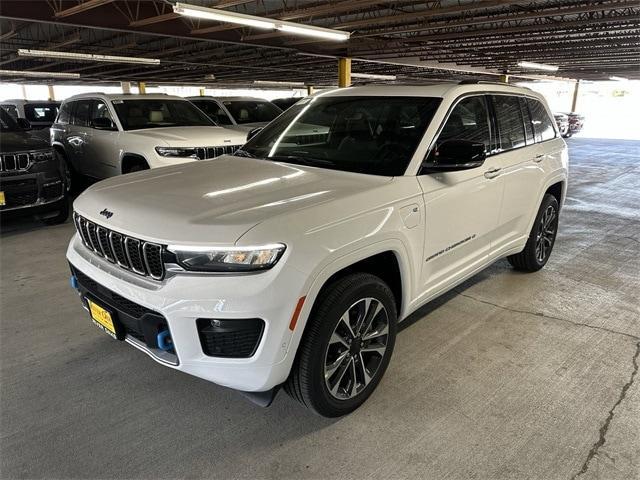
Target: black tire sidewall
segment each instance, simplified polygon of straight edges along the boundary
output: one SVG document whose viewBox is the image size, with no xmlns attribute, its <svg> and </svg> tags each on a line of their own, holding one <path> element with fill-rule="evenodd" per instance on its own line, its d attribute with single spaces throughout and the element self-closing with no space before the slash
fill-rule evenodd
<svg viewBox="0 0 640 480">
<path fill-rule="evenodd" d="M 373 275 L 362 275 L 361 281 L 348 287 L 342 294 L 337 301 L 330 290 L 325 295 L 317 309 L 314 309 L 312 321 L 320 322 L 317 336 L 306 345 L 305 365 L 310 371 L 312 380 L 309 385 L 309 394 L 316 410 L 326 416 L 338 416 L 346 414 L 354 410 L 364 402 L 373 392 L 383 377 L 393 352 L 397 330 L 397 318 L 395 302 L 391 291 L 385 283 Z M 338 400 L 331 395 L 326 386 L 324 379 L 324 365 L 326 349 L 330 338 L 340 318 L 348 308 L 361 299 L 371 297 L 381 302 L 387 311 L 389 319 L 389 333 L 385 355 L 374 377 L 364 390 L 354 398 L 346 400 Z M 344 277 L 343 281 L 347 282 L 355 280 L 355 278 Z"/>
<path fill-rule="evenodd" d="M 529 254 L 536 265 L 540 268 L 544 267 L 550 258 L 557 237 L 559 221 L 559 206 L 558 202 L 554 196 L 548 194 L 544 197 L 541 205 L 535 220 L 530 236 Z M 536 241 L 536 236 L 542 216 L 549 206 L 554 206 L 556 217 L 554 221 L 555 232 L 546 257 L 543 262 L 539 262 L 535 253 Z"/>
</svg>

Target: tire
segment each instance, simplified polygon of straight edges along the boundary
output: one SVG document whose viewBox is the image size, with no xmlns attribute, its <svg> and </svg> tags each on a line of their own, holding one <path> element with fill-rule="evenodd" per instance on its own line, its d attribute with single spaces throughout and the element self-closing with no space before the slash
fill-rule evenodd
<svg viewBox="0 0 640 480">
<path fill-rule="evenodd" d="M 397 326 L 397 315 L 394 297 L 389 287 L 379 277 L 364 273 L 355 273 L 338 280 L 324 289 L 319 296 L 313 308 L 290 375 L 284 386 L 285 391 L 293 398 L 320 415 L 326 417 L 337 417 L 350 413 L 364 403 L 376 388 L 387 368 L 394 348 Z M 362 314 L 370 312 L 374 314 L 368 316 Z"/>
<path fill-rule="evenodd" d="M 545 194 L 529 235 L 527 242 L 523 251 L 517 254 L 507 257 L 510 264 L 517 270 L 528 272 L 534 272 L 540 270 L 547 262 L 551 254 L 557 234 L 559 214 L 559 205 L 557 199 L 553 196 L 549 194 Z"/>
<path fill-rule="evenodd" d="M 60 206 L 56 215 L 54 216 L 43 218 L 41 220 L 44 224 L 52 226 L 53 225 L 57 225 L 66 222 L 69 216 L 70 211 L 69 202 L 68 198 L 65 196 L 60 202 Z"/>
<path fill-rule="evenodd" d="M 78 173 L 68 159 L 65 153 L 55 150 L 55 154 L 57 155 L 60 165 L 60 171 L 66 185 L 66 191 L 72 193 L 78 193 L 83 189 L 86 182 L 83 176 Z"/>
</svg>

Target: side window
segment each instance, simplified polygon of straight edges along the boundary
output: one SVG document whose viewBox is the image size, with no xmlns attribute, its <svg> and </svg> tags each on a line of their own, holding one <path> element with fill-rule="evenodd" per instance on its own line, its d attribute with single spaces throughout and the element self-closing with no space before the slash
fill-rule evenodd
<svg viewBox="0 0 640 480">
<path fill-rule="evenodd" d="M 89 126 L 90 122 L 91 109 L 93 101 L 91 100 L 80 100 L 82 101 L 75 102 L 76 106 L 73 117 L 72 122 L 73 125 L 86 127 Z"/>
<path fill-rule="evenodd" d="M 7 104 L 3 104 L 2 106 L 5 110 L 8 113 L 15 119 L 19 117 L 18 111 L 16 105 Z"/>
<path fill-rule="evenodd" d="M 529 110 L 527 103 L 526 98 L 522 97 L 519 97 L 520 105 L 522 114 L 524 121 L 525 132 L 526 140 L 526 144 L 530 145 L 534 143 L 534 135 L 532 123 Z"/>
<path fill-rule="evenodd" d="M 531 114 L 535 137 L 536 142 L 539 142 L 555 138 L 556 135 L 552 120 L 550 119 L 544 106 L 540 101 L 528 98 L 527 100 Z"/>
<path fill-rule="evenodd" d="M 525 134 L 522 114 L 518 97 L 509 95 L 493 95 L 493 99 L 498 127 L 501 148 L 505 151 L 525 146 Z"/>
<path fill-rule="evenodd" d="M 449 116 L 441 130 L 435 145 L 430 154 L 435 159 L 439 145 L 448 140 L 463 140 L 481 143 L 485 144 L 485 150 L 487 153 L 491 151 L 491 134 L 487 104 L 485 95 L 478 95 L 465 98 L 456 105 Z"/>
<path fill-rule="evenodd" d="M 75 102 L 65 102 L 61 107 L 55 123 L 62 124 L 66 124 L 70 123 L 71 119 L 71 115 L 73 104 Z"/>
<path fill-rule="evenodd" d="M 92 120 L 98 118 L 107 118 L 113 122 L 113 119 L 108 107 L 102 100 L 95 100 L 91 118 Z"/>
</svg>

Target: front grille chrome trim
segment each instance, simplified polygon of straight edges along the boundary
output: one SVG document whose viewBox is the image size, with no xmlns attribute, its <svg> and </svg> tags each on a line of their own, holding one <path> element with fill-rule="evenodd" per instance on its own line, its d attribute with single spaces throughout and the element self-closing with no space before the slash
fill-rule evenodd
<svg viewBox="0 0 640 480">
<path fill-rule="evenodd" d="M 166 269 L 163 261 L 163 257 L 166 250 L 166 246 L 151 242 L 147 242 L 134 237 L 127 236 L 92 222 L 74 212 L 73 218 L 75 227 L 84 246 L 93 253 L 104 259 L 138 275 L 160 281 L 165 278 Z"/>
</svg>

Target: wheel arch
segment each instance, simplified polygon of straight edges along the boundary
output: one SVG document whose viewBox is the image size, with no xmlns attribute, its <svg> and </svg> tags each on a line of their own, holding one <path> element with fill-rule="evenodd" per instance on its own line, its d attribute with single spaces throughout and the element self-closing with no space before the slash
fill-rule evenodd
<svg viewBox="0 0 640 480">
<path fill-rule="evenodd" d="M 140 163 L 144 163 L 149 167 L 150 165 L 146 158 L 142 155 L 136 153 L 130 152 L 124 152 L 121 157 L 120 164 L 120 170 L 122 174 L 127 173 L 129 168 L 134 165 Z"/>
</svg>

